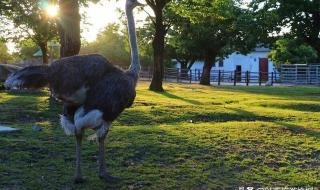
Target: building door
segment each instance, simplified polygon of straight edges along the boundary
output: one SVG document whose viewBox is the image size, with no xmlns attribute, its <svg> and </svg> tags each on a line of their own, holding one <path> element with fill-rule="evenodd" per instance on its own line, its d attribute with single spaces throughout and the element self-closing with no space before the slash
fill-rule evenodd
<svg viewBox="0 0 320 190">
<path fill-rule="evenodd" d="M 242 70 L 241 65 L 236 65 L 236 74 L 237 82 L 241 82 L 241 74 Z"/>
<path fill-rule="evenodd" d="M 259 58 L 259 71 L 261 75 L 261 80 L 264 81 L 268 81 L 268 71 L 269 73 L 268 66 L 268 58 Z"/>
</svg>

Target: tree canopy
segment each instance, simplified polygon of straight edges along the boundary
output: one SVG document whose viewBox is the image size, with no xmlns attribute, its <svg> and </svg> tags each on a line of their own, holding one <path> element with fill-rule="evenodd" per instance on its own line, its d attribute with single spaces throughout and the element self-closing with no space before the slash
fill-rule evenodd
<svg viewBox="0 0 320 190">
<path fill-rule="evenodd" d="M 99 33 L 96 40 L 92 42 L 88 43 L 84 43 L 80 51 L 81 54 L 98 53 L 106 57 L 111 63 L 119 65 L 125 68 L 129 66 L 130 62 L 130 50 L 128 38 L 127 31 L 124 27 L 120 25 L 115 23 L 110 23 L 112 24 L 107 25 L 104 30 Z M 151 37 L 150 38 L 149 30 L 144 27 L 138 28 L 137 33 L 137 41 L 139 45 L 139 53 L 142 66 L 150 66 L 152 59 L 151 53 L 152 49 L 151 45 L 149 41 Z"/>
<path fill-rule="evenodd" d="M 13 57 L 9 54 L 8 49 L 6 45 L 3 41 L 0 40 L 0 64 L 7 63 L 8 63 L 8 62 L 13 60 Z"/>
<path fill-rule="evenodd" d="M 291 64 L 314 63 L 316 62 L 318 57 L 316 52 L 312 47 L 305 43 L 301 43 L 301 41 L 297 39 L 293 39 L 283 38 L 278 40 L 277 40 L 272 50 L 269 55 L 269 56 L 272 60 L 278 67 L 282 64 Z"/>
<path fill-rule="evenodd" d="M 20 32 L 14 31 L 9 31 L 6 27 L 2 28 L 2 32 L 5 37 L 18 41 L 24 38 L 29 38 L 33 40 L 41 49 L 43 53 L 43 63 L 48 63 L 48 58 L 47 53 L 48 51 L 47 42 L 56 37 L 57 35 L 56 21 L 50 18 L 46 11 L 46 6 L 48 6 L 47 2 L 43 2 L 36 0 L 20 1 L 8 0 L 3 2 L 0 6 L 2 19 L 1 20 L 3 26 L 7 24 L 12 22 L 16 28 Z"/>
<path fill-rule="evenodd" d="M 80 53 L 84 54 L 93 53 L 98 53 L 106 57 L 110 62 L 118 64 L 122 66 L 127 66 L 130 61 L 130 57 L 128 49 L 128 45 L 126 43 L 126 38 L 124 34 L 122 32 L 117 24 L 110 24 L 101 32 L 98 35 L 96 41 L 93 42 L 83 46 L 80 52 Z"/>
<path fill-rule="evenodd" d="M 271 0 L 257 0 L 252 2 L 250 6 L 256 16 L 260 21 L 264 20 L 264 23 L 268 23 L 265 28 L 270 34 L 275 33 L 279 35 L 288 34 L 292 36 L 296 37 L 313 47 L 319 54 L 320 52 L 320 1 L 316 0 Z"/>
<path fill-rule="evenodd" d="M 37 44 L 31 39 L 29 38 L 27 38 L 22 40 L 17 43 L 17 47 L 16 47 L 18 51 L 19 57 L 23 60 L 29 59 L 33 58 L 33 54 L 39 49 Z"/>
<path fill-rule="evenodd" d="M 247 52 L 256 46 L 256 42 L 252 36 L 248 31 L 248 18 L 250 18 L 244 10 L 237 6 L 233 0 L 198 1 L 192 0 L 181 0 L 176 2 L 171 6 L 182 19 L 175 19 L 174 26 L 176 33 L 173 38 L 178 53 L 183 54 L 194 59 L 200 59 L 205 61 L 201 80 L 201 84 L 210 85 L 210 70 L 218 57 L 223 57 L 236 50 Z"/>
</svg>

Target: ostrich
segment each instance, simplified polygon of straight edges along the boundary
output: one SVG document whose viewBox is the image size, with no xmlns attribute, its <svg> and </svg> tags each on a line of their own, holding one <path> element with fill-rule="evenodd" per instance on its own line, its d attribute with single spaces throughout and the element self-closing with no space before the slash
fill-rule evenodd
<svg viewBox="0 0 320 190">
<path fill-rule="evenodd" d="M 63 113 L 60 117 L 60 122 L 62 127 L 67 135 L 75 135 L 76 139 L 76 169 L 74 183 L 80 183 L 84 181 L 81 170 L 81 143 L 85 128 L 95 129 L 99 144 L 99 177 L 107 181 L 113 181 L 119 179 L 110 175 L 106 170 L 105 157 L 105 139 L 112 122 L 117 118 L 124 109 L 132 105 L 136 95 L 135 89 L 140 69 L 140 64 L 136 39 L 135 22 L 134 24 L 133 9 L 137 6 L 143 5 L 136 0 L 126 0 L 126 4 L 125 8 L 127 17 L 129 38 L 131 50 L 131 63 L 129 68 L 126 72 L 109 63 L 103 56 L 97 54 L 73 56 L 60 59 L 54 62 L 49 66 L 35 66 L 27 67 L 16 72 L 9 76 L 5 83 L 6 89 L 14 89 L 33 88 L 38 89 L 46 86 L 50 87 L 53 96 L 64 103 Z"/>
</svg>

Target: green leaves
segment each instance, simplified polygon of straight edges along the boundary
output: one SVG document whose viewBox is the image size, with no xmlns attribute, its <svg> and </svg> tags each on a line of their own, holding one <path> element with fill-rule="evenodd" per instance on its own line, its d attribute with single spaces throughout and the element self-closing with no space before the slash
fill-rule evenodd
<svg viewBox="0 0 320 190">
<path fill-rule="evenodd" d="M 109 61 L 122 65 L 127 65 L 128 62 L 129 64 L 129 59 L 130 57 L 128 44 L 126 44 L 127 37 L 126 39 L 126 37 L 122 32 L 117 24 L 110 24 L 101 32 L 98 34 L 97 39 L 95 42 L 90 43 L 86 46 L 82 47 L 81 52 L 83 54 L 94 53 L 98 53 L 104 55 Z"/>
<path fill-rule="evenodd" d="M 256 17 L 261 21 L 260 24 L 265 26 L 265 27 L 269 33 L 274 32 L 279 35 L 283 35 L 283 27 L 284 28 L 291 29 L 284 33 L 298 38 L 311 46 L 316 49 L 319 54 L 320 50 L 320 35 L 319 37 L 320 29 L 320 1 L 310 0 L 289 0 L 291 1 L 283 0 L 261 0 L 257 1 L 253 1 L 250 6 Z"/>
<path fill-rule="evenodd" d="M 7 63 L 9 61 L 13 59 L 13 57 L 9 54 L 8 49 L 5 43 L 1 41 L 0 42 L 0 64 Z"/>
<path fill-rule="evenodd" d="M 57 35 L 56 19 L 50 19 L 46 12 L 45 7 L 48 3 L 48 1 L 41 1 L 35 0 L 21 1 L 17 2 L 12 0 L 8 0 L 3 2 L 2 8 L 2 13 L 0 23 L 2 27 L 1 30 L 1 35 L 8 39 L 15 41 L 20 41 L 21 39 L 28 38 L 32 39 L 37 45 L 45 43 L 46 44 L 50 40 L 54 39 Z M 13 24 L 14 28 L 10 27 Z M 4 7 L 8 7 L 5 10 Z"/>
<path fill-rule="evenodd" d="M 295 64 L 308 63 L 312 63 L 316 62 L 317 58 L 318 58 L 317 53 L 313 48 L 306 44 L 302 43 L 299 40 L 295 39 L 282 38 L 277 41 L 276 42 L 274 47 L 269 56 L 273 61 L 275 63 L 278 65 L 283 64 Z"/>
<path fill-rule="evenodd" d="M 203 59 L 205 54 L 216 54 L 219 56 L 223 56 L 235 50 L 244 51 L 248 51 L 256 45 L 256 36 L 249 33 L 253 17 L 245 10 L 239 7 L 235 1 L 231 0 L 202 0 L 198 1 L 192 0 L 179 0 L 173 2 L 171 5 L 171 9 L 176 12 L 177 16 L 175 17 L 180 17 L 180 20 L 176 19 L 174 31 L 175 45 L 179 50 L 178 52 L 189 52 L 196 56 L 199 59 Z"/>
</svg>

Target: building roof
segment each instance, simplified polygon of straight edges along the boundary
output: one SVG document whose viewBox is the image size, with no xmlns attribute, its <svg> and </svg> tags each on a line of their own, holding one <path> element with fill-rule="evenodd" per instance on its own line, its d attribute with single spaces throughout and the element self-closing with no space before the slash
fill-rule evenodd
<svg viewBox="0 0 320 190">
<path fill-rule="evenodd" d="M 270 49 L 265 47 L 256 47 L 255 50 L 255 52 L 270 52 Z"/>
</svg>

